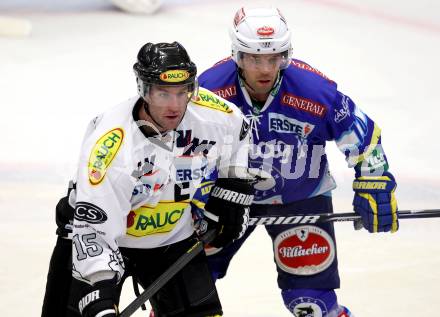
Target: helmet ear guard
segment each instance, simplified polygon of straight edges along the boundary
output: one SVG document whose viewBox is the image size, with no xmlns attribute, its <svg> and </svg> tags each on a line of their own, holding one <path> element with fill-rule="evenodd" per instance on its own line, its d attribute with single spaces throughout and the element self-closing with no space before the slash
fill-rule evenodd
<svg viewBox="0 0 440 317">
<path fill-rule="evenodd" d="M 196 66 L 191 60 L 184 47 L 177 41 L 172 43 L 157 43 L 159 44 L 148 43 L 143 46 L 138 53 L 137 57 L 137 61 L 133 66 L 136 77 L 138 92 L 143 99 L 149 92 L 151 85 L 174 86 L 187 85 L 189 93 L 197 90 L 197 82 L 196 78 L 197 70 Z"/>
<path fill-rule="evenodd" d="M 288 27 L 285 19 L 279 10 L 275 8 L 262 8 L 248 9 L 243 7 L 236 12 L 232 26 L 229 32 L 232 44 L 232 58 L 240 68 L 241 63 L 240 60 L 243 55 L 239 53 L 258 54 L 273 54 L 282 53 L 283 57 L 283 61 L 280 67 L 281 69 L 285 68 L 289 65 L 291 56 L 291 33 Z"/>
</svg>

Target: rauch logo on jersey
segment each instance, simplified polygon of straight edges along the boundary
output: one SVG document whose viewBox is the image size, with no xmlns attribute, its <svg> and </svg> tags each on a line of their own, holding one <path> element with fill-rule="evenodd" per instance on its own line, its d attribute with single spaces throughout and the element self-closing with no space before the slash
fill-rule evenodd
<svg viewBox="0 0 440 317">
<path fill-rule="evenodd" d="M 139 237 L 160 233 L 171 232 L 183 215 L 185 210 L 189 203 L 190 202 L 169 202 L 161 201 L 157 206 L 153 207 L 145 205 L 133 211 L 131 211 L 127 217 L 127 234 Z"/>
<path fill-rule="evenodd" d="M 205 89 L 200 89 L 198 95 L 193 97 L 192 101 L 196 104 L 202 106 L 213 109 L 221 111 L 227 113 L 232 113 L 233 111 L 229 105 L 223 100 L 219 99 L 219 97 L 215 94 Z"/>
<path fill-rule="evenodd" d="M 74 214 L 74 218 L 78 220 L 83 221 L 94 224 L 98 224 L 103 223 L 108 219 L 107 215 L 102 209 L 95 205 L 87 202 L 77 202 L 76 205 Z"/>
<path fill-rule="evenodd" d="M 293 228 L 283 232 L 277 236 L 274 243 L 275 247 L 275 258 L 279 267 L 286 272 L 298 275 L 312 275 L 323 271 L 331 265 L 335 257 L 335 249 L 333 240 L 330 235 L 318 227 L 305 225 Z"/>
<path fill-rule="evenodd" d="M 304 111 L 314 116 L 322 118 L 325 114 L 327 110 L 325 106 L 323 105 L 308 99 L 299 97 L 291 94 L 286 93 L 282 96 L 281 101 L 282 104 L 289 106 L 301 111 Z"/>
<path fill-rule="evenodd" d="M 115 157 L 122 143 L 124 135 L 124 130 L 120 128 L 116 128 L 111 130 L 102 136 L 96 143 L 91 152 L 89 159 L 88 166 L 88 170 L 89 182 L 93 185 L 97 185 L 103 180 L 107 170 L 111 163 Z"/>
</svg>

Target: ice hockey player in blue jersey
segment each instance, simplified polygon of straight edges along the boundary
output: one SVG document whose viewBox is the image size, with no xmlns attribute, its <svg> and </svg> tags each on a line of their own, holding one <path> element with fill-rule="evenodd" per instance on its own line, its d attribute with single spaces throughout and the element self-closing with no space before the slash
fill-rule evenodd
<svg viewBox="0 0 440 317">
<path fill-rule="evenodd" d="M 272 8 L 241 9 L 236 13 L 230 32 L 232 43 L 232 56 L 222 60 L 199 76 L 199 84 L 239 106 L 249 119 L 253 138 L 253 148 L 250 154 L 250 168 L 265 179 L 255 185 L 255 198 L 251 210 L 251 215 L 281 215 L 325 213 L 333 212 L 331 192 L 336 186 L 329 170 L 325 147 L 327 141 L 335 141 L 355 175 L 353 186 L 354 193 L 353 208 L 362 218 L 362 226 L 370 232 L 393 232 L 398 231 L 397 205 L 394 193 L 397 184 L 389 170 L 387 159 L 381 145 L 381 130 L 354 102 L 351 98 L 339 91 L 335 82 L 305 62 L 292 58 L 291 33 L 285 19 L 278 9 Z M 306 225 L 293 224 L 273 225 L 263 222 L 273 242 L 274 256 L 277 265 L 278 283 L 285 305 L 294 316 L 352 316 L 346 308 L 339 304 L 334 290 L 340 287 L 334 228 L 332 224 Z M 256 227 L 250 225 L 245 235 L 239 240 L 209 257 L 210 267 L 215 279 L 224 277 L 231 259 Z"/>
</svg>

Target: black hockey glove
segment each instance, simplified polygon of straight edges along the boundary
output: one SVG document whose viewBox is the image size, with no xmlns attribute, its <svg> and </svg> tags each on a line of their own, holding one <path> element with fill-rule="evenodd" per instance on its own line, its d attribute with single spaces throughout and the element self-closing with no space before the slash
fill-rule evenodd
<svg viewBox="0 0 440 317">
<path fill-rule="evenodd" d="M 56 207 L 56 221 L 57 227 L 56 234 L 62 237 L 67 237 L 69 233 L 72 233 L 72 227 L 74 211 L 74 208 L 71 207 L 68 201 L 69 197 L 65 196 L 66 197 L 61 198 L 58 203 Z"/>
<path fill-rule="evenodd" d="M 252 182 L 248 180 L 235 178 L 218 178 L 211 191 L 210 196 L 205 206 L 205 216 L 208 222 L 208 227 L 216 227 L 217 235 L 209 245 L 218 248 L 225 247 L 234 240 L 241 238 L 247 229 L 249 217 L 249 207 L 252 203 L 254 190 Z"/>
<path fill-rule="evenodd" d="M 68 189 L 66 196 L 60 199 L 56 207 L 56 220 L 57 228 L 56 232 L 58 236 L 64 237 L 68 237 L 69 234 L 72 233 L 72 228 L 74 212 L 74 208 L 69 204 L 69 196 L 71 192 L 77 185 L 70 181 Z"/>
<path fill-rule="evenodd" d="M 73 283 L 77 284 L 81 284 L 79 288 L 80 290 L 80 297 L 77 308 L 83 317 L 93 317 L 97 316 L 102 317 L 116 317 L 118 314 L 118 309 L 116 304 L 117 300 L 117 290 L 116 277 L 111 280 L 106 280 L 100 281 L 92 285 L 87 284 L 79 280 L 73 279 Z"/>
</svg>

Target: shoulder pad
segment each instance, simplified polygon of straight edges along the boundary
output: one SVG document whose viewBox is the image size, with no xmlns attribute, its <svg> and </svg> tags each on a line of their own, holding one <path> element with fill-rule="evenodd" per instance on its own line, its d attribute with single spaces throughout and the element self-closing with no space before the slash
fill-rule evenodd
<svg viewBox="0 0 440 317">
<path fill-rule="evenodd" d="M 230 60 L 231 60 L 231 56 L 230 56 L 228 57 L 227 57 L 215 63 L 214 66 L 217 66 L 222 64 Z"/>
<path fill-rule="evenodd" d="M 192 98 L 193 103 L 199 106 L 201 106 L 221 111 L 227 113 L 232 113 L 233 111 L 234 110 L 230 107 L 226 101 L 212 92 L 206 89 L 202 88 L 200 88 L 197 95 Z"/>
<path fill-rule="evenodd" d="M 292 59 L 290 64 L 295 67 L 318 75 L 319 76 L 331 82 L 334 82 L 330 78 L 323 73 L 317 69 L 304 62 L 298 60 Z"/>
</svg>

